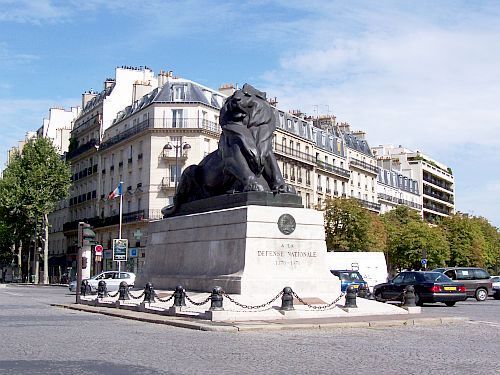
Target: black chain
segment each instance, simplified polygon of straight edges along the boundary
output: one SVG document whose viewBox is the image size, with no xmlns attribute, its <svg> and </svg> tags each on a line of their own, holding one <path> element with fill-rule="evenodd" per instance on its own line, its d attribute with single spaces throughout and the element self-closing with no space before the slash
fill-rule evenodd
<svg viewBox="0 0 500 375">
<path fill-rule="evenodd" d="M 109 297 L 113 298 L 117 296 L 118 296 L 119 292 L 118 290 L 114 295 L 109 293 L 108 294 Z"/>
<path fill-rule="evenodd" d="M 130 292 L 129 291 L 129 296 L 133 299 L 139 299 L 143 297 L 145 293 L 144 290 L 140 295 L 136 297 L 137 296 L 135 296 Z"/>
<path fill-rule="evenodd" d="M 172 294 L 169 298 L 165 299 L 160 298 L 156 292 L 155 291 L 154 296 L 157 299 L 161 302 L 167 302 L 171 300 L 174 296 L 174 293 L 172 293 Z"/>
<path fill-rule="evenodd" d="M 201 306 L 205 304 L 211 300 L 211 295 L 208 296 L 204 301 L 200 302 L 196 302 L 191 299 L 187 294 L 185 294 L 185 298 L 192 304 L 196 306 Z"/>
<path fill-rule="evenodd" d="M 263 308 L 268 305 L 269 305 L 278 299 L 283 293 L 283 291 L 280 291 L 276 296 L 269 301 L 260 305 L 246 305 L 238 302 L 231 297 L 226 293 L 224 292 L 222 293 L 228 300 L 236 305 L 245 309 L 259 309 Z"/>
<path fill-rule="evenodd" d="M 308 306 L 310 308 L 317 310 L 325 310 L 331 307 L 337 303 L 345 294 L 344 292 L 340 292 L 342 293 L 332 302 L 326 305 L 318 306 L 312 305 L 306 302 L 302 299 L 293 291 L 292 290 L 292 295 L 304 305 Z"/>
</svg>

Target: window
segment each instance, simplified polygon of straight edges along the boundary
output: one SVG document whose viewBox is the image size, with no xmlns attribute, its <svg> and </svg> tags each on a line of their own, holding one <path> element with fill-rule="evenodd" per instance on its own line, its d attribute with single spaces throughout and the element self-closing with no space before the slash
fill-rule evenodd
<svg viewBox="0 0 500 375">
<path fill-rule="evenodd" d="M 170 168 L 170 181 L 175 183 L 178 175 L 180 178 L 181 171 L 181 167 L 179 166 L 171 165 Z"/>
<path fill-rule="evenodd" d="M 490 277 L 488 273 L 482 269 L 474 269 L 473 271 L 476 279 L 489 279 Z"/>
<path fill-rule="evenodd" d="M 175 85 L 173 88 L 173 100 L 176 101 L 180 101 L 185 99 L 185 86 L 183 85 Z"/>
<path fill-rule="evenodd" d="M 398 276 L 393 279 L 393 283 L 396 284 L 402 284 L 404 279 L 405 274 L 399 274 Z"/>
<path fill-rule="evenodd" d="M 471 280 L 474 278 L 473 271 L 472 269 L 457 269 L 456 272 L 456 279 L 459 280 Z"/>
<path fill-rule="evenodd" d="M 173 109 L 172 112 L 172 127 L 175 128 L 182 128 L 183 126 L 183 110 L 181 109 Z"/>
</svg>

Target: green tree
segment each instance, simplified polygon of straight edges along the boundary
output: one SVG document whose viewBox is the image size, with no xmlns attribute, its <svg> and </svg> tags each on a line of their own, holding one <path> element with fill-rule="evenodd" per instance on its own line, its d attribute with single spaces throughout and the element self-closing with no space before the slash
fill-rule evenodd
<svg viewBox="0 0 500 375">
<path fill-rule="evenodd" d="M 32 232 L 34 222 L 31 213 L 24 205 L 23 198 L 26 194 L 28 187 L 24 184 L 25 176 L 25 172 L 21 164 L 21 155 L 18 153 L 14 153 L 11 158 L 8 167 L 3 171 L 3 176 L 0 180 L 0 215 L 4 227 L 9 239 L 4 241 L 4 246 L 8 246 L 7 243 L 16 248 L 18 255 L 18 269 L 17 273 L 21 276 L 21 262 L 23 250 L 23 244 L 29 244 L 29 237 Z M 29 245 L 24 248 L 29 251 Z"/>
<path fill-rule="evenodd" d="M 326 200 L 324 205 L 325 229 L 327 247 L 329 250 L 344 251 L 367 251 L 374 250 L 376 246 L 384 246 L 384 234 L 377 234 L 372 228 L 377 219 L 368 211 L 362 207 L 360 203 L 355 199 L 341 198 L 332 198 Z"/>
<path fill-rule="evenodd" d="M 424 222 L 417 212 L 405 206 L 401 205 L 394 209 L 382 215 L 382 219 L 386 227 L 387 237 L 388 267 L 393 270 L 400 269 L 419 269 L 421 266 L 421 259 L 425 255 L 428 261 L 428 268 L 432 268 L 440 266 L 444 266 L 449 257 L 449 245 L 442 229 Z"/>
<path fill-rule="evenodd" d="M 475 266 L 484 267 L 486 263 L 487 251 L 487 243 L 479 222 L 475 220 L 467 215 L 459 213 L 442 219 L 441 225 L 445 231 L 447 237 L 450 244 L 450 258 L 449 265 L 454 266 Z"/>
<path fill-rule="evenodd" d="M 472 220 L 481 232 L 484 238 L 485 244 L 484 255 L 484 266 L 490 270 L 495 274 L 500 274 L 500 233 L 499 229 L 490 224 L 488 220 L 482 217 L 473 217 Z"/>
<path fill-rule="evenodd" d="M 41 219 L 43 231 L 42 235 L 43 239 L 44 284 L 48 284 L 48 237 L 49 225 L 48 214 L 52 212 L 59 201 L 67 197 L 69 188 L 71 183 L 71 173 L 69 165 L 63 161 L 49 139 L 45 138 L 38 138 L 27 143 L 24 147 L 22 152 L 21 165 L 24 171 L 24 184 L 29 188 L 24 191 L 23 203 L 25 207 L 33 216 L 36 222 Z"/>
<path fill-rule="evenodd" d="M 4 176 L 0 182 L 0 213 L 8 219 L 9 227 L 13 230 L 15 238 L 21 240 L 27 238 L 27 233 L 31 233 L 36 225 L 41 225 L 43 241 L 44 283 L 48 284 L 48 234 L 49 226 L 48 215 L 59 201 L 67 196 L 71 181 L 70 178 L 71 174 L 69 166 L 58 155 L 50 140 L 43 138 L 29 141 L 23 148 L 22 154 L 15 155 L 4 172 Z M 35 259 L 37 262 L 39 257 L 35 255 Z M 37 271 L 35 275 L 37 281 L 38 275 Z"/>
</svg>

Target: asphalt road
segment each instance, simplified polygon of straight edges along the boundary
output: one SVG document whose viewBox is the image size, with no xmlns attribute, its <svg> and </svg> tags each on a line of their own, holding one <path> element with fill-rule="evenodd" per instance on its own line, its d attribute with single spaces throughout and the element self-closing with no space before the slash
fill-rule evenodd
<svg viewBox="0 0 500 375">
<path fill-rule="evenodd" d="M 286 374 L 342 374 L 346 373 L 365 374 L 500 374 L 500 301 L 491 300 L 481 303 L 469 300 L 452 307 L 425 305 L 422 316 L 466 316 L 472 319 L 469 323 L 438 326 L 418 326 L 390 328 L 311 330 L 247 333 L 224 333 L 195 331 L 116 318 L 51 307 L 49 303 L 73 303 L 75 296 L 67 293 L 67 289 L 55 287 L 9 286 L 0 289 L 0 374 Z"/>
</svg>

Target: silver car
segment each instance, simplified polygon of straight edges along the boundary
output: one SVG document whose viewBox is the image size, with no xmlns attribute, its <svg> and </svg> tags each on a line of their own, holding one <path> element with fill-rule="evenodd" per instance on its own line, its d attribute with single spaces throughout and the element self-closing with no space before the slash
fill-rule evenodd
<svg viewBox="0 0 500 375">
<path fill-rule="evenodd" d="M 99 281 L 104 280 L 108 291 L 115 291 L 119 289 L 119 284 L 123 281 L 125 281 L 129 287 L 133 287 L 135 283 L 135 279 L 136 277 L 134 273 L 130 272 L 106 271 L 87 279 L 81 281 L 87 281 L 91 289 L 91 292 L 96 292 L 97 290 Z M 76 280 L 69 283 L 69 289 L 72 293 L 76 291 Z"/>
</svg>

